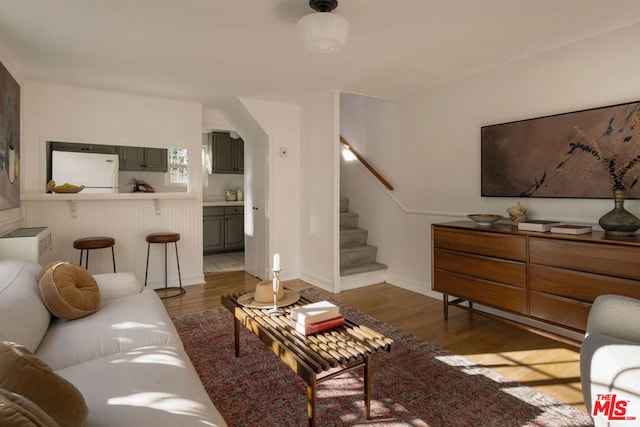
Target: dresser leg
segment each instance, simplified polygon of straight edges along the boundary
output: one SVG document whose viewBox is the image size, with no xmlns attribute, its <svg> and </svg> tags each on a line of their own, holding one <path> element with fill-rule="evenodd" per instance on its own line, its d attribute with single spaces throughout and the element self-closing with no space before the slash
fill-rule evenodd
<svg viewBox="0 0 640 427">
<path fill-rule="evenodd" d="M 448 306 L 449 308 L 448 299 L 448 294 L 444 293 L 446 294 L 443 294 L 443 306 L 444 316 L 444 320 L 448 320 Z"/>
</svg>

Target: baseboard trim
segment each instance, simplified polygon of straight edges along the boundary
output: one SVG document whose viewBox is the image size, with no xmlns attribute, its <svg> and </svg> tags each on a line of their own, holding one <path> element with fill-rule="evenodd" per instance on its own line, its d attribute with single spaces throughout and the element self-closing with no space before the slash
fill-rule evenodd
<svg viewBox="0 0 640 427">
<path fill-rule="evenodd" d="M 386 281 L 386 272 L 387 271 L 383 270 L 376 271 L 363 273 L 346 276 L 340 278 L 340 291 L 354 289 Z"/>
</svg>

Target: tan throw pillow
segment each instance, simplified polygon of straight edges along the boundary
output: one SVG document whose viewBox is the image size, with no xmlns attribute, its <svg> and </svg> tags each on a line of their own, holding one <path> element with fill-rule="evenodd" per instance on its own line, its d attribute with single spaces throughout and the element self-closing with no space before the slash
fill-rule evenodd
<svg viewBox="0 0 640 427">
<path fill-rule="evenodd" d="M 51 268 L 57 264 L 58 264 L 64 261 L 57 260 L 59 261 L 53 261 L 48 263 L 43 267 L 40 270 L 38 274 L 38 281 L 40 281 L 40 280 L 45 273 Z"/>
<path fill-rule="evenodd" d="M 3 341 L 0 345 L 0 387 L 25 397 L 45 412 L 61 426 L 78 427 L 83 426 L 88 414 L 88 409 L 82 395 L 73 384 L 57 374 L 47 365 L 34 355 L 27 349 L 19 344 Z"/>
<path fill-rule="evenodd" d="M 40 408 L 32 402 L 23 396 L 16 394 L 4 389 L 0 388 L 0 424 L 4 427 L 61 427 L 53 419 Z"/>
<path fill-rule="evenodd" d="M 39 280 L 39 286 L 44 302 L 53 315 L 66 320 L 71 320 L 81 318 L 93 313 L 99 309 L 101 299 L 99 288 L 93 276 L 83 267 L 67 262 L 57 262 L 42 274 Z"/>
</svg>

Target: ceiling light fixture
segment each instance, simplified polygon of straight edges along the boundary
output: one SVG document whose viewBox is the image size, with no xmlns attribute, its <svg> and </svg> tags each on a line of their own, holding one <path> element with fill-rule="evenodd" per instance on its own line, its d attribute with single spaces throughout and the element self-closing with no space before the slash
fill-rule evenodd
<svg viewBox="0 0 640 427">
<path fill-rule="evenodd" d="M 340 49 L 345 43 L 349 28 L 349 23 L 344 17 L 332 12 L 338 5 L 338 0 L 309 0 L 309 6 L 317 12 L 302 17 L 298 22 L 297 26 L 303 41 L 305 48 L 313 52 L 322 53 L 331 53 Z"/>
</svg>

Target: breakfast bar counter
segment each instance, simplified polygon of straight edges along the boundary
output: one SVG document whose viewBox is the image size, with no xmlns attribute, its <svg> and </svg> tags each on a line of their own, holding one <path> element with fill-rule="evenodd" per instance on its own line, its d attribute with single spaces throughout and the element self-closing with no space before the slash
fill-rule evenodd
<svg viewBox="0 0 640 427">
<path fill-rule="evenodd" d="M 198 193 L 176 192 L 148 193 L 142 192 L 120 193 L 84 193 L 80 192 L 78 193 L 21 193 L 21 200 L 34 201 L 39 201 L 54 200 L 58 201 L 71 200 L 75 201 L 90 200 L 133 200 L 137 199 L 144 200 L 149 200 L 188 199 L 196 199 L 202 196 Z"/>
</svg>

